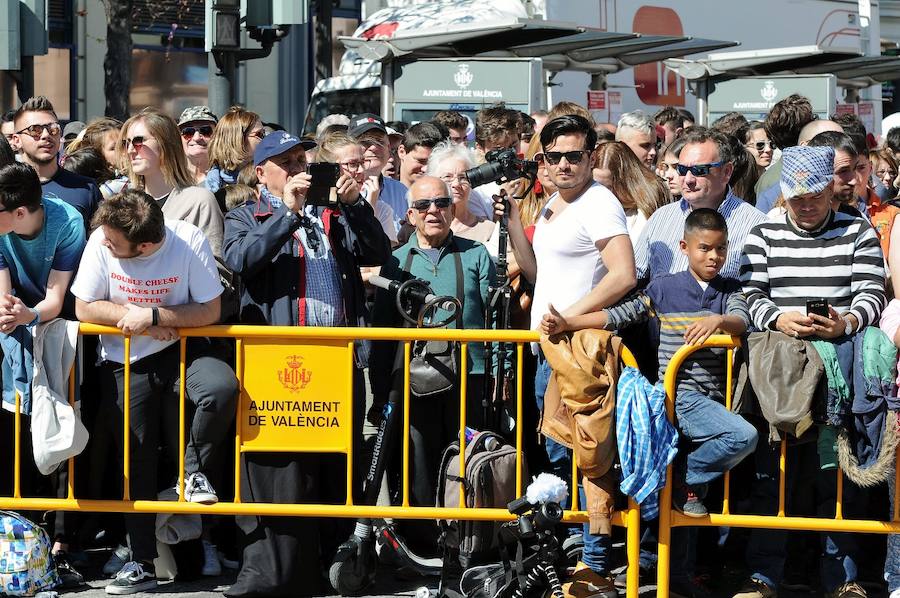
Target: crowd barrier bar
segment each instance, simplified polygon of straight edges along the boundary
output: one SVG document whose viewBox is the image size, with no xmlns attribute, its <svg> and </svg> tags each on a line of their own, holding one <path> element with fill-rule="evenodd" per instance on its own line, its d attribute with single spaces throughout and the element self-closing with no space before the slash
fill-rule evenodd
<svg viewBox="0 0 900 598">
<path fill-rule="evenodd" d="M 461 363 L 466 363 L 469 342 L 515 342 L 516 387 L 515 392 L 516 411 L 517 495 L 523 495 L 525 482 L 522 478 L 523 427 L 522 422 L 522 375 L 524 344 L 539 341 L 539 334 L 533 331 L 364 328 L 349 328 L 219 325 L 179 330 L 179 469 L 177 485 L 180 491 L 178 501 L 132 500 L 130 496 L 130 417 L 131 337 L 125 336 L 123 446 L 123 481 L 122 500 L 82 499 L 76 497 L 74 458 L 68 461 L 67 498 L 23 497 L 21 491 L 21 399 L 16 395 L 13 497 L 0 497 L 0 509 L 23 510 L 57 510 L 135 513 L 189 513 L 194 514 L 414 519 L 448 519 L 490 521 L 510 521 L 516 518 L 504 508 L 467 508 L 462 487 L 458 507 L 413 506 L 409 504 L 409 406 L 409 362 L 412 340 L 448 340 L 461 342 Z M 405 356 L 402 461 L 402 504 L 398 506 L 359 505 L 352 502 L 353 443 L 344 452 L 347 460 L 347 496 L 345 504 L 287 504 L 243 502 L 240 492 L 240 455 L 248 451 L 244 442 L 240 399 L 236 409 L 234 501 L 205 505 L 188 502 L 184 499 L 185 408 L 186 340 L 191 337 L 235 338 L 235 371 L 243 396 L 246 370 L 250 365 L 244 360 L 244 342 L 248 339 L 295 340 L 299 346 L 315 347 L 315 341 L 343 341 L 347 343 L 348 360 L 345 365 L 350 375 L 347 422 L 352 421 L 352 397 L 353 347 L 356 340 L 402 341 Z M 628 571 L 627 598 L 637 598 L 640 514 L 639 507 L 629 498 L 627 510 L 612 513 L 612 524 L 626 527 Z M 460 477 L 464 477 L 466 394 L 468 375 L 463 367 L 460 383 Z M 122 335 L 118 328 L 81 323 L 80 335 Z M 563 520 L 572 523 L 588 522 L 586 511 L 569 509 L 564 512 Z M 74 368 L 69 377 L 69 402 L 74 405 L 76 394 Z M 633 356 L 623 347 L 622 360 L 624 365 L 637 366 Z M 578 487 L 578 470 L 573 458 L 573 489 Z M 275 446 L 252 450 L 292 452 Z M 306 452 L 333 453 L 332 446 Z M 573 507 L 577 505 L 577 494 L 571 498 Z"/>
<path fill-rule="evenodd" d="M 730 493 L 729 472 L 724 473 L 723 509 L 721 513 L 712 513 L 702 518 L 688 517 L 672 508 L 672 465 L 668 466 L 665 488 L 661 491 L 658 542 L 657 581 L 657 598 L 667 598 L 669 594 L 672 528 L 682 526 L 715 527 L 722 526 L 760 529 L 874 533 L 900 533 L 900 504 L 897 493 L 900 488 L 900 468 L 895 468 L 895 488 L 894 505 L 891 521 L 848 519 L 843 518 L 843 474 L 838 466 L 836 470 L 837 480 L 835 518 L 787 516 L 785 510 L 785 502 L 787 439 L 785 434 L 780 444 L 778 494 L 778 506 L 776 515 L 747 515 L 730 513 L 729 500 Z M 730 409 L 732 404 L 734 351 L 741 346 L 740 339 L 726 335 L 713 335 L 705 343 L 698 345 L 685 345 L 676 352 L 665 372 L 666 405 L 669 421 L 675 422 L 674 403 L 678 373 L 684 361 L 696 351 L 707 348 L 725 348 L 727 361 L 726 380 L 726 407 Z M 758 442 L 767 441 L 761 437 Z"/>
</svg>

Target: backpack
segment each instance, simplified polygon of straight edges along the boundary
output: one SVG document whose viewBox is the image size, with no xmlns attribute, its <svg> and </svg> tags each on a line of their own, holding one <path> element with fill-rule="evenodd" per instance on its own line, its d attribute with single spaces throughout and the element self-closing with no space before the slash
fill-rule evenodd
<svg viewBox="0 0 900 598">
<path fill-rule="evenodd" d="M 14 512 L 0 511 L 0 594 L 11 596 L 32 596 L 38 592 L 56 587 L 60 582 L 51 552 L 52 545 L 45 530 L 24 517 Z"/>
<path fill-rule="evenodd" d="M 459 478 L 459 442 L 454 442 L 445 449 L 441 461 L 437 491 L 437 507 L 456 507 L 459 503 L 460 482 L 465 487 L 465 503 L 468 508 L 506 508 L 507 504 L 517 498 L 516 479 L 516 448 L 506 443 L 502 437 L 492 432 L 481 432 L 466 445 L 465 456 L 465 480 Z M 474 560 L 490 556 L 491 551 L 499 548 L 498 531 L 503 522 L 493 521 L 448 521 L 441 524 L 445 532 L 445 549 L 458 549 L 460 564 L 467 569 Z M 523 480 L 529 480 L 527 466 L 523 457 Z"/>
</svg>

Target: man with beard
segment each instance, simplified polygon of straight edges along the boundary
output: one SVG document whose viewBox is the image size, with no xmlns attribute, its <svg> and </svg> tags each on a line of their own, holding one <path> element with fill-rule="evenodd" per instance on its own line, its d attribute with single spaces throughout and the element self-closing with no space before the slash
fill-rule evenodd
<svg viewBox="0 0 900 598">
<path fill-rule="evenodd" d="M 58 163 L 58 155 L 61 143 L 62 129 L 51 103 L 45 96 L 35 96 L 26 101 L 15 113 L 14 120 L 13 146 L 18 146 L 21 152 L 21 160 L 35 169 L 41 181 L 43 196 L 61 200 L 75 207 L 83 218 L 86 230 L 101 198 L 98 187 L 92 180 L 63 169 Z"/>
<path fill-rule="evenodd" d="M 196 184 L 202 183 L 206 177 L 206 173 L 209 169 L 208 145 L 218 119 L 207 106 L 194 106 L 185 109 L 179 118 L 178 127 L 182 139 L 182 143 L 188 163 L 188 168 Z"/>
<path fill-rule="evenodd" d="M 833 170 L 834 184 L 832 190 L 832 209 L 836 212 L 841 212 L 860 217 L 866 217 L 866 208 L 865 203 L 860 201 L 857 196 L 856 190 L 860 180 L 866 174 L 867 164 L 860 161 L 858 152 L 850 137 L 843 132 L 827 131 L 818 134 L 809 141 L 808 147 L 830 147 L 835 151 Z"/>
</svg>

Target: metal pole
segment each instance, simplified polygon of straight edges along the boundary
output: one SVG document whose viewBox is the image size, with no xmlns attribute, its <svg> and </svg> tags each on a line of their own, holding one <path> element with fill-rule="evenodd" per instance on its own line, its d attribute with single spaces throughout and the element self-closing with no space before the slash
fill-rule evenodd
<svg viewBox="0 0 900 598">
<path fill-rule="evenodd" d="M 233 52 L 214 51 L 210 53 L 208 64 L 209 68 L 208 87 L 208 105 L 213 113 L 221 116 L 227 112 L 233 103 L 233 94 L 236 71 L 236 64 Z"/>
<path fill-rule="evenodd" d="M 708 126 L 709 119 L 708 112 L 708 81 L 705 77 L 701 79 L 697 80 L 696 91 L 697 89 L 697 118 L 699 119 L 698 124 L 704 126 Z"/>
<path fill-rule="evenodd" d="M 381 75 L 381 86 L 380 107 L 381 117 L 386 121 L 394 120 L 393 115 L 394 94 L 393 91 L 393 75 L 394 67 L 392 58 L 389 58 L 382 62 Z"/>
</svg>

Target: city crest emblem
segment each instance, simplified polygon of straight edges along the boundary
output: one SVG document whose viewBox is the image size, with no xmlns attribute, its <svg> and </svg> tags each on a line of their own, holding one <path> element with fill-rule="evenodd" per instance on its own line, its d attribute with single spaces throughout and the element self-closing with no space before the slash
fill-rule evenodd
<svg viewBox="0 0 900 598">
<path fill-rule="evenodd" d="M 778 94 L 778 90 L 775 86 L 773 80 L 766 80 L 764 86 L 760 92 L 763 99 L 767 102 L 772 102 L 776 98 Z"/>
<path fill-rule="evenodd" d="M 469 70 L 469 64 L 460 64 L 458 70 L 454 75 L 454 80 L 458 87 L 465 89 L 472 83 L 474 76 Z"/>
<path fill-rule="evenodd" d="M 303 367 L 303 360 L 301 356 L 297 355 L 292 355 L 287 358 L 285 367 L 279 370 L 277 375 L 280 383 L 288 390 L 293 393 L 297 393 L 308 385 L 311 379 L 312 372 Z"/>
</svg>

